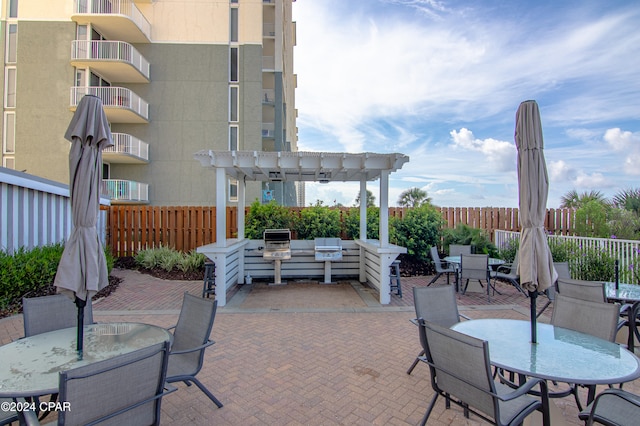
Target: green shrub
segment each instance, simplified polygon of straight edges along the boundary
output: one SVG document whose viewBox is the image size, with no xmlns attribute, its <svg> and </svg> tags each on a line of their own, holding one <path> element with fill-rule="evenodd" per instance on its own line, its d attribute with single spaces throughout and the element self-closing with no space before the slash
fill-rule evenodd
<svg viewBox="0 0 640 426">
<path fill-rule="evenodd" d="M 450 244 L 473 245 L 476 254 L 487 254 L 491 257 L 496 257 L 499 255 L 497 247 L 492 243 L 488 234 L 483 229 L 470 227 L 470 226 L 462 224 L 458 224 L 457 228 L 444 230 L 443 234 L 444 246 L 446 249 Z"/>
<path fill-rule="evenodd" d="M 161 246 L 156 248 L 141 250 L 136 255 L 135 260 L 136 264 L 141 267 L 147 269 L 151 269 L 160 268 L 166 271 L 171 271 L 175 269 L 186 272 L 196 271 L 204 267 L 205 260 L 205 256 L 193 250 L 188 253 L 183 253 L 171 248 Z"/>
<path fill-rule="evenodd" d="M 359 208 L 352 208 L 347 211 L 344 216 L 344 231 L 348 239 L 356 240 L 360 238 L 360 212 Z M 379 207 L 367 207 L 367 239 L 379 239 Z"/>
<path fill-rule="evenodd" d="M 0 252 L 0 306 L 6 306 L 26 294 L 36 291 L 53 283 L 59 262 L 64 248 L 62 244 L 53 244 L 28 250 L 21 248 L 11 254 Z"/>
<path fill-rule="evenodd" d="M 500 248 L 498 251 L 498 257 L 504 260 L 508 263 L 513 263 L 515 259 L 515 255 L 519 248 L 519 238 L 512 238 L 507 241 L 504 247 Z"/>
<path fill-rule="evenodd" d="M 442 216 L 438 210 L 428 203 L 421 206 L 414 208 L 408 210 L 406 215 L 403 219 L 393 218 L 390 221 L 390 241 L 396 244 L 407 248 L 407 255 L 421 259 L 425 259 L 429 258 L 429 251 L 431 246 L 437 245 L 440 240 L 440 232 L 444 222 Z"/>
<path fill-rule="evenodd" d="M 294 228 L 298 239 L 303 240 L 326 237 L 340 237 L 340 214 L 339 210 L 330 208 L 318 202 L 316 205 L 306 208 L 301 211 L 300 216 L 296 222 Z"/>
<path fill-rule="evenodd" d="M 261 204 L 257 199 L 251 206 L 248 214 L 246 218 L 245 229 L 245 238 L 252 239 L 263 239 L 263 233 L 265 229 L 290 229 L 294 227 L 296 221 L 291 211 L 286 207 L 278 205 L 274 200 L 266 204 Z"/>
<path fill-rule="evenodd" d="M 595 281 L 614 281 L 615 277 L 615 258 L 610 255 L 606 252 L 602 250 L 592 248 L 580 249 L 580 251 L 570 260 L 572 278 L 577 279 Z"/>
</svg>

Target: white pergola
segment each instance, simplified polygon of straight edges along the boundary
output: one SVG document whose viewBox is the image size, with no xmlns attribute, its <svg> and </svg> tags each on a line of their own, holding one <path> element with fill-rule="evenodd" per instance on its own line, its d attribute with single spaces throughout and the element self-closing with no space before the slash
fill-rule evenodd
<svg viewBox="0 0 640 426">
<path fill-rule="evenodd" d="M 244 269 L 243 262 L 239 262 L 237 270 L 230 277 L 226 272 L 229 268 L 229 256 L 233 256 L 234 248 L 243 246 L 245 227 L 245 186 L 247 181 L 281 182 L 286 181 L 312 181 L 329 184 L 333 182 L 360 182 L 360 200 L 366 200 L 367 182 L 380 179 L 379 195 L 380 207 L 379 240 L 367 240 L 366 202 L 360 204 L 360 246 L 379 253 L 394 254 L 389 262 L 382 261 L 375 272 L 369 271 L 362 260 L 360 281 L 365 281 L 375 275 L 372 281 L 380 281 L 381 303 L 389 303 L 390 299 L 388 293 L 383 296 L 384 281 L 381 271 L 388 271 L 388 267 L 398 254 L 407 252 L 405 248 L 389 244 L 388 204 L 389 174 L 398 170 L 410 160 L 405 154 L 393 153 L 388 154 L 372 153 L 282 152 L 246 151 L 221 151 L 203 150 L 194 154 L 194 158 L 200 161 L 201 166 L 216 169 L 216 243 L 198 248 L 198 252 L 203 253 L 216 262 L 216 283 L 224 282 L 231 285 L 243 279 Z M 226 239 L 226 218 L 225 209 L 219 207 L 227 205 L 226 186 L 227 176 L 238 180 L 238 239 Z M 226 303 L 225 296 L 219 293 L 218 298 L 221 307 Z"/>
</svg>

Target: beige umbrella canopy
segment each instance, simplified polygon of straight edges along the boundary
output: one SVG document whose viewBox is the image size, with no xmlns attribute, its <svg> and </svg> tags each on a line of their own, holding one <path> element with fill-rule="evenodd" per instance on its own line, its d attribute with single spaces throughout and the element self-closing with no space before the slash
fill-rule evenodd
<svg viewBox="0 0 640 426">
<path fill-rule="evenodd" d="M 102 177 L 102 149 L 113 145 L 111 133 L 100 98 L 86 94 L 81 100 L 65 134 L 65 138 L 71 141 L 69 157 L 70 179 L 70 189 L 73 229 L 64 249 L 58 268 L 54 283 L 59 293 L 63 293 L 74 299 L 78 308 L 78 351 L 82 352 L 82 320 L 83 308 L 93 295 L 108 284 L 108 274 L 105 255 L 100 242 L 96 224 L 100 206 L 100 189 Z"/>
<path fill-rule="evenodd" d="M 529 100 L 521 103 L 516 114 L 515 141 L 517 152 L 517 170 L 519 189 L 519 213 L 522 230 L 520 236 L 518 272 L 521 286 L 530 292 L 531 301 L 532 342 L 536 343 L 536 299 L 538 292 L 542 292 L 553 284 L 557 278 L 557 273 L 554 268 L 552 256 L 549 249 L 544 224 L 549 187 L 547 170 L 543 151 L 544 147 L 541 122 L 538 105 L 535 101 Z"/>
</svg>

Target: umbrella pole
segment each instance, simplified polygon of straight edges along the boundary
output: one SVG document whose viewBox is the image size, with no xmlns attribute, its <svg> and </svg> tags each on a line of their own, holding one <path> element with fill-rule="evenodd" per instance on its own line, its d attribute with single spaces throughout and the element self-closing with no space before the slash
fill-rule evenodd
<svg viewBox="0 0 640 426">
<path fill-rule="evenodd" d="M 531 334 L 531 343 L 537 343 L 537 303 L 536 303 L 538 292 L 536 291 L 529 291 L 530 303 L 530 312 Z"/>
<path fill-rule="evenodd" d="M 77 348 L 78 360 L 83 360 L 83 338 L 84 316 L 84 309 L 86 305 L 86 301 L 81 299 L 76 296 L 75 301 L 77 308 Z"/>
</svg>

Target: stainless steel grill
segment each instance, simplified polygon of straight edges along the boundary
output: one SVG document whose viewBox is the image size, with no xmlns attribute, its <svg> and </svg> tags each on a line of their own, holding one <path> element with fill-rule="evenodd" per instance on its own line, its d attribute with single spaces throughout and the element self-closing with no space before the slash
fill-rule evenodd
<svg viewBox="0 0 640 426">
<path fill-rule="evenodd" d="M 290 244 L 291 234 L 289 229 L 269 229 L 264 231 L 263 236 L 264 243 L 263 258 L 275 261 L 274 262 L 274 284 L 282 284 L 281 279 L 281 264 L 282 260 L 287 260 L 291 259 L 291 251 Z"/>
<path fill-rule="evenodd" d="M 315 261 L 325 261 L 324 274 L 324 283 L 331 283 L 331 261 L 338 261 L 342 260 L 342 243 L 340 238 L 315 238 Z"/>
<path fill-rule="evenodd" d="M 342 244 L 340 238 L 315 238 L 315 261 L 336 261 L 342 259 Z"/>
<path fill-rule="evenodd" d="M 290 230 L 286 229 L 269 229 L 264 231 L 263 236 L 264 244 L 263 259 L 272 259 L 287 260 L 291 259 L 290 239 L 291 235 Z"/>
</svg>

